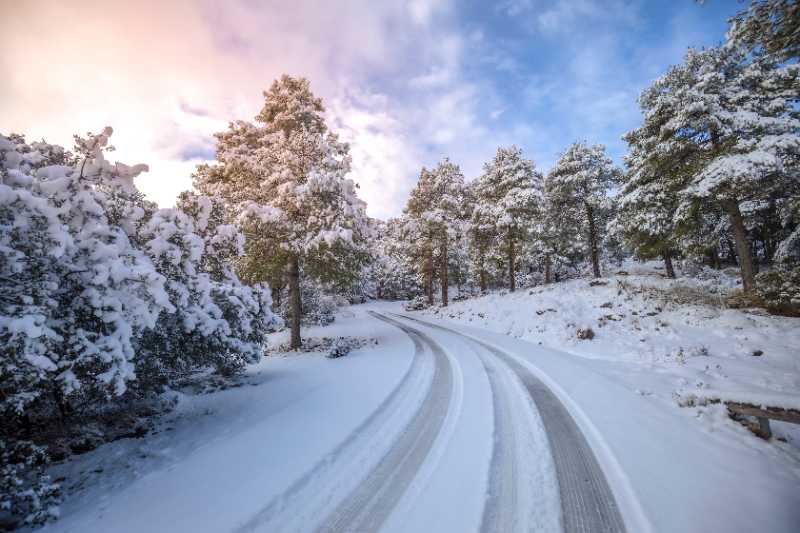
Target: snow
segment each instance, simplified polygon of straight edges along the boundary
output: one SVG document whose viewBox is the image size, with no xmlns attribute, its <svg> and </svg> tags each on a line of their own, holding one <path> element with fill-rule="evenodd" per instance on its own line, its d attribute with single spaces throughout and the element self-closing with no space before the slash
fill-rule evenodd
<svg viewBox="0 0 800 533">
<path fill-rule="evenodd" d="M 797 341 L 797 323 L 738 312 L 722 312 L 701 306 L 687 306 L 684 313 L 665 304 L 661 313 L 638 322 L 654 346 L 664 342 L 663 350 L 633 350 L 639 338 L 591 322 L 598 334 L 593 341 L 565 342 L 568 352 L 544 345 L 565 340 L 565 321 L 589 325 L 594 307 L 608 299 L 634 309 L 655 309 L 655 301 L 640 295 L 626 301 L 613 284 L 588 288 L 585 281 L 572 281 L 532 294 L 496 295 L 450 304 L 448 323 L 417 313 L 423 320 L 433 320 L 505 350 L 545 381 L 564 403 L 588 439 L 608 479 L 630 531 L 791 532 L 800 518 L 800 454 L 793 434 L 789 443 L 762 441 L 729 419 L 720 404 L 683 408 L 672 398 L 675 390 L 697 390 L 696 379 L 742 391 L 770 390 L 790 398 L 798 373 L 789 356 Z M 273 355 L 249 369 L 240 386 L 207 394 L 176 392 L 177 408 L 163 420 L 154 435 L 112 442 L 53 469 L 53 475 L 73 480 L 60 520 L 45 527 L 44 532 L 167 531 L 313 531 L 380 460 L 414 413 L 431 378 L 431 359 L 415 370 L 403 394 L 391 395 L 412 367 L 413 345 L 407 334 L 368 315 L 368 311 L 401 312 L 401 304 L 375 303 L 343 309 L 332 326 L 310 329 L 305 336 L 374 336 L 379 344 L 362 347 L 341 358 L 329 359 L 321 353 Z M 382 531 L 479 531 L 483 506 L 491 494 L 490 460 L 500 434 L 494 433 L 493 398 L 480 353 L 457 336 L 410 322 L 444 348 L 453 372 L 453 392 L 443 426 L 423 463 L 384 524 Z M 525 523 L 540 531 L 558 529 L 559 498 L 547 442 L 535 408 L 513 392 L 511 410 L 524 434 L 514 437 L 527 489 L 518 498 L 526 505 Z M 685 357 L 681 364 L 673 352 L 684 334 L 707 347 L 710 354 Z M 659 287 L 674 285 L 641 271 L 626 277 L 628 283 Z M 512 375 L 495 372 L 509 391 L 521 387 Z M 536 315 L 542 299 L 558 311 Z M 756 344 L 766 352 L 759 358 L 745 353 Z M 285 343 L 287 332 L 273 334 L 271 344 Z"/>
<path fill-rule="evenodd" d="M 589 359 L 628 365 L 642 372 L 658 373 L 669 383 L 670 393 L 683 396 L 689 394 L 721 397 L 763 403 L 767 397 L 781 401 L 780 406 L 797 408 L 800 404 L 800 363 L 796 355 L 800 350 L 800 319 L 750 313 L 724 308 L 725 288 L 719 289 L 720 282 L 733 287 L 735 282 L 729 278 L 702 280 L 683 278 L 669 280 L 662 277 L 656 263 L 639 264 L 630 262 L 621 267 L 631 275 L 614 275 L 604 278 L 605 285 L 590 286 L 591 280 L 582 279 L 542 286 L 509 294 L 494 293 L 483 297 L 454 303 L 445 309 L 430 311 L 431 315 L 495 331 Z M 591 328 L 595 334 L 594 340 L 579 340 L 575 334 L 578 328 Z"/>
<path fill-rule="evenodd" d="M 330 451 L 343 440 L 379 405 L 407 370 L 413 353 L 411 341 L 396 329 L 370 319 L 370 333 L 380 341 L 378 347 L 370 351 L 356 350 L 346 357 L 330 360 L 320 354 L 273 356 L 250 368 L 243 381 L 244 386 L 206 395 L 178 394 L 178 407 L 163 423 L 159 432 L 140 441 L 128 439 L 110 443 L 53 470 L 55 475 L 69 472 L 68 479 L 80 480 L 74 484 L 87 487 L 62 504 L 62 518 L 41 531 L 107 532 L 142 531 L 230 531 L 258 513 L 266 505 L 304 476 L 312 465 L 324 464 Z M 339 318 L 335 327 L 310 330 L 308 336 L 361 333 L 365 317 L 361 314 Z M 347 475 L 330 477 L 332 491 L 347 481 Z M 402 418 L 383 438 L 389 440 L 402 422 Z M 413 413 L 414 397 L 403 406 Z M 302 524 L 293 524 L 297 531 L 309 529 Z M 322 517 L 306 516 L 311 521 Z"/>
</svg>

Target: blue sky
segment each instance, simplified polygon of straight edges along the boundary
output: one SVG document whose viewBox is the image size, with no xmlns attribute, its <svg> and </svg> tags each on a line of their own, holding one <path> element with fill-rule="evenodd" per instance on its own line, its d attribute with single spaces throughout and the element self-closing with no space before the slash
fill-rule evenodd
<svg viewBox="0 0 800 533">
<path fill-rule="evenodd" d="M 115 158 L 128 163 L 148 162 L 151 171 L 136 180 L 139 187 L 162 205 L 170 205 L 179 191 L 190 187 L 193 167 L 213 154 L 213 135 L 233 119 L 252 119 L 260 107 L 261 91 L 282 73 L 307 77 L 326 104 L 330 125 L 352 144 L 353 175 L 373 217 L 398 215 L 422 165 L 431 166 L 446 155 L 461 166 L 468 179 L 474 178 L 499 145 L 517 144 L 546 173 L 566 146 L 576 140 L 605 144 L 619 163 L 625 147 L 619 136 L 638 125 L 640 117 L 636 100 L 641 90 L 683 56 L 688 47 L 716 46 L 724 37 L 727 19 L 744 5 L 736 0 L 707 0 L 701 4 L 691 0 L 510 0 L 495 2 L 440 0 L 379 1 L 339 0 L 335 2 L 270 0 L 101 2 L 90 0 L 73 5 L 45 0 L 12 3 L 4 32 L 0 33 L 0 64 L 10 76 L 0 89 L 0 131 L 15 131 L 69 145 L 72 133 L 114 126 Z M 61 58 L 52 69 L 41 69 L 55 57 Z"/>
</svg>

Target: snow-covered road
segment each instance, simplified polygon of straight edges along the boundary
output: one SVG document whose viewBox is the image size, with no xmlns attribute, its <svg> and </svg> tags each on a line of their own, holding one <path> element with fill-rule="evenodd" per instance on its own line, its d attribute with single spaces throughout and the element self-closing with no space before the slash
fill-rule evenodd
<svg viewBox="0 0 800 533">
<path fill-rule="evenodd" d="M 564 532 L 610 532 L 624 531 L 625 527 L 613 495 L 603 472 L 588 443 L 566 408 L 550 389 L 511 354 L 451 329 L 422 320 L 404 317 L 428 327 L 460 337 L 477 348 L 490 379 L 496 404 L 508 403 L 499 398 L 506 395 L 514 384 L 491 378 L 505 370 L 521 381 L 544 426 L 556 470 L 561 504 L 561 519 Z M 506 410 L 507 416 L 495 416 L 496 446 L 501 449 L 505 446 L 514 446 L 515 435 L 503 430 L 507 427 L 521 424 L 512 418 L 525 415 L 519 411 Z M 498 479 L 497 485 L 514 483 L 507 480 L 518 467 L 525 467 L 525 456 L 516 461 L 516 465 L 505 468 L 493 460 L 490 476 Z M 525 502 L 509 499 L 499 501 L 485 516 L 514 516 L 514 510 L 525 506 Z M 520 520 L 507 523 L 495 523 L 483 531 L 529 531 Z"/>
<path fill-rule="evenodd" d="M 759 441 L 710 433 L 679 410 L 633 392 L 620 380 L 620 367 L 607 371 L 598 364 L 487 331 L 404 315 L 396 305 L 377 304 L 350 308 L 333 325 L 310 334 L 371 336 L 379 343 L 333 361 L 316 354 L 271 357 L 250 371 L 243 387 L 184 398 L 168 422 L 170 431 L 111 443 L 81 457 L 63 470 L 84 485 L 64 506 L 64 516 L 44 531 L 92 533 L 109 532 L 243 532 L 380 531 L 384 532 L 603 531 L 793 531 L 800 518 L 800 481 L 796 470 L 785 470 Z"/>
</svg>

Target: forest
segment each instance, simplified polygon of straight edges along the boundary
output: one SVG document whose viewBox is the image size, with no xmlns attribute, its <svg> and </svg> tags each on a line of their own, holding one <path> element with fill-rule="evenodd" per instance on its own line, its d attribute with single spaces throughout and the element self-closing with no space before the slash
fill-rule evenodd
<svg viewBox="0 0 800 533">
<path fill-rule="evenodd" d="M 407 309 L 422 310 L 496 291 L 516 291 L 580 278 L 595 279 L 619 271 L 624 260 L 661 261 L 667 278 L 704 269 L 735 270 L 740 284 L 726 304 L 733 308 L 761 308 L 775 315 L 800 316 L 800 41 L 797 3 L 766 0 L 745 8 L 732 21 L 725 41 L 717 47 L 690 51 L 639 95 L 642 123 L 623 137 L 629 149 L 620 165 L 593 139 L 582 139 L 564 147 L 556 164 L 545 173 L 516 146 L 500 146 L 478 176 L 465 176 L 457 162 L 443 156 L 432 168 L 422 168 L 401 216 L 384 220 L 369 217 L 351 173 L 350 147 L 333 131 L 308 79 L 283 75 L 268 87 L 252 121 L 236 120 L 215 136 L 215 161 L 196 166 L 192 189 L 181 194 L 174 207 L 161 207 L 146 198 L 134 182 L 148 165 L 113 163 L 113 128 L 75 136 L 75 147 L 66 148 L 11 132 L 0 135 L 0 478 L 0 523 L 39 525 L 58 517 L 59 482 L 47 476 L 47 463 L 141 431 L 137 421 L 164 410 L 164 393 L 202 372 L 229 378 L 263 357 L 268 334 L 287 328 L 290 350 L 304 350 L 304 327 L 329 324 L 340 307 L 375 300 L 408 300 Z"/>
</svg>

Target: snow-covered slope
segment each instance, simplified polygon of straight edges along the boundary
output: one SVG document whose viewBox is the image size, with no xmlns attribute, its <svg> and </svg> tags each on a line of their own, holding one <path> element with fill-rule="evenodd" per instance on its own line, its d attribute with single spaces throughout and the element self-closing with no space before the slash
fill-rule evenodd
<svg viewBox="0 0 800 533">
<path fill-rule="evenodd" d="M 521 290 L 514 293 L 497 292 L 481 297 L 453 303 L 448 307 L 428 310 L 425 314 L 487 329 L 587 358 L 629 364 L 626 368 L 652 376 L 657 375 L 684 403 L 695 397 L 720 397 L 750 402 L 800 408 L 800 318 L 780 317 L 726 308 L 725 296 L 736 281 L 723 277 L 703 281 L 695 278 L 666 279 L 651 265 L 627 264 L 624 275 L 614 275 L 595 281 L 581 279 Z M 642 394 L 648 394 L 646 380 L 639 383 Z"/>
</svg>

